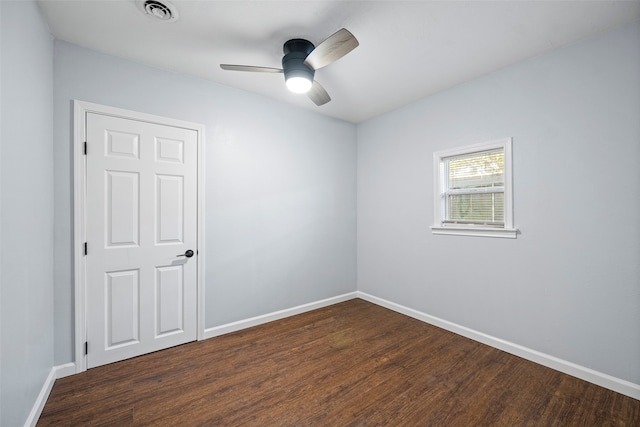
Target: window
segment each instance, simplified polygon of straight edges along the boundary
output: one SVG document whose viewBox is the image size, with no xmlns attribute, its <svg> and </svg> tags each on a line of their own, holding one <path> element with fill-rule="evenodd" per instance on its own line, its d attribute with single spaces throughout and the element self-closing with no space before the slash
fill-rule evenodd
<svg viewBox="0 0 640 427">
<path fill-rule="evenodd" d="M 435 208 L 434 215 L 434 224 L 431 228 L 434 234 L 447 234 L 515 238 L 518 231 L 513 228 L 511 161 L 511 138 L 434 153 Z"/>
</svg>

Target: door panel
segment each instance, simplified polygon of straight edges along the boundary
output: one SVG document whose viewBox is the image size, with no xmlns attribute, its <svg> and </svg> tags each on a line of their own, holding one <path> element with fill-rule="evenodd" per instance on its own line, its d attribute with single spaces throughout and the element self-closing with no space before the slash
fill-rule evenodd
<svg viewBox="0 0 640 427">
<path fill-rule="evenodd" d="M 126 246 L 138 246 L 139 242 L 139 207 L 140 203 L 139 196 L 139 174 L 134 172 L 109 171 L 105 171 L 106 177 L 106 215 L 105 230 L 107 237 L 107 247 Z"/>
<path fill-rule="evenodd" d="M 86 120 L 87 143 L 86 232 L 88 247 L 86 262 L 87 293 L 86 297 L 88 354 L 86 364 L 89 368 L 196 340 L 197 253 L 191 257 L 180 256 L 190 249 L 197 252 L 197 132 L 192 130 L 88 112 Z"/>
<path fill-rule="evenodd" d="M 183 284 L 184 273 L 182 265 L 159 267 L 156 270 L 156 306 L 157 310 L 156 323 L 156 337 L 179 332 L 183 330 L 183 315 L 182 311 L 183 307 L 182 299 L 184 282 Z"/>
<path fill-rule="evenodd" d="M 120 346 L 134 344 L 139 342 L 139 329 L 140 310 L 138 298 L 139 292 L 139 270 L 129 270 L 131 271 L 109 272 L 105 273 L 105 286 L 106 302 L 105 306 L 106 322 L 105 321 L 107 343 L 106 348 L 109 349 Z"/>
<path fill-rule="evenodd" d="M 184 188 L 183 177 L 178 176 L 156 175 L 156 198 L 158 205 L 156 211 L 156 223 L 158 226 L 156 236 L 158 244 L 164 244 L 181 243 L 183 240 L 183 226 L 184 222 L 183 215 Z"/>
</svg>

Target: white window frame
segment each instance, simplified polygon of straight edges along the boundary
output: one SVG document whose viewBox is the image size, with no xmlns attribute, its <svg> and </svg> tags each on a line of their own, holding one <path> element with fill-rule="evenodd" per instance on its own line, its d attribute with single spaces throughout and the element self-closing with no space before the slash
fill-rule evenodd
<svg viewBox="0 0 640 427">
<path fill-rule="evenodd" d="M 514 228 L 513 219 L 513 196 L 512 173 L 512 137 L 503 139 L 435 152 L 433 156 L 434 178 L 434 224 L 430 227 L 433 234 L 444 235 L 454 235 L 511 238 L 516 238 L 518 230 Z M 444 198 L 446 193 L 445 159 L 452 157 L 463 156 L 491 150 L 504 150 L 504 227 L 479 224 L 459 224 L 445 223 L 445 214 L 446 202 Z"/>
</svg>

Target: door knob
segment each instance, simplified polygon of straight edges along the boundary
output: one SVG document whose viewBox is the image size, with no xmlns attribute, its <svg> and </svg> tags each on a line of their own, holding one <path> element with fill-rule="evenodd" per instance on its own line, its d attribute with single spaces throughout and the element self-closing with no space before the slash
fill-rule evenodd
<svg viewBox="0 0 640 427">
<path fill-rule="evenodd" d="M 189 249 L 190 250 L 186 250 L 184 254 L 179 254 L 175 256 L 180 257 L 182 257 L 183 256 L 189 258 L 193 256 L 194 255 L 194 251 Z"/>
</svg>

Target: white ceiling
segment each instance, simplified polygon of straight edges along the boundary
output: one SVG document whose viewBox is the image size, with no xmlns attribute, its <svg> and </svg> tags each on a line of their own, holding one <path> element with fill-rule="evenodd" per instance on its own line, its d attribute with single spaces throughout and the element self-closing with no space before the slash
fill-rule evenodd
<svg viewBox="0 0 640 427">
<path fill-rule="evenodd" d="M 329 116 L 357 123 L 424 97 L 473 79 L 519 61 L 574 42 L 593 34 L 640 19 L 640 1 L 379 1 L 260 1 L 170 0 L 178 10 L 179 18 L 175 23 L 157 22 L 143 15 L 134 0 L 39 0 L 40 5 L 55 37 L 81 46 L 143 63 L 192 75 L 273 98 Z M 219 68 L 220 62 L 281 68 L 282 44 L 290 38 L 305 38 L 317 44 L 342 27 L 351 30 L 361 45 L 339 61 L 317 71 L 315 77 L 331 95 L 333 101 L 319 108 L 303 95 L 292 94 L 286 90 L 282 74 L 264 74 L 224 71 Z"/>
</svg>

